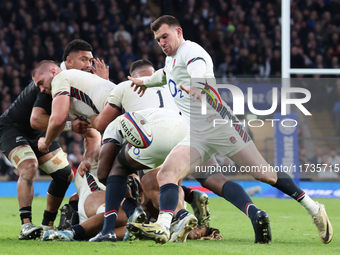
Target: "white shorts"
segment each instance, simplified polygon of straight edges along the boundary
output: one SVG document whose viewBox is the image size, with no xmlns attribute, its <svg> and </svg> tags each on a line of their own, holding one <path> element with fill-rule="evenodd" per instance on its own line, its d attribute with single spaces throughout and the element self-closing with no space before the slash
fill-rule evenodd
<svg viewBox="0 0 340 255">
<path fill-rule="evenodd" d="M 105 186 L 99 182 L 97 178 L 95 177 L 90 173 L 89 174 L 89 178 L 86 178 L 86 173 L 82 178 L 79 174 L 77 170 L 75 180 L 75 184 L 78 194 L 79 198 L 78 205 L 79 223 L 81 223 L 88 219 L 88 218 L 85 212 L 84 205 L 85 201 L 87 198 L 93 191 L 91 191 L 91 184 L 92 186 L 95 182 L 99 187 L 101 190 L 105 190 Z M 103 212 L 105 212 L 105 205 L 103 210 L 103 205 L 97 209 L 97 214 Z M 92 182 L 88 183 L 88 179 L 90 180 L 92 176 L 94 182 L 92 180 Z"/>
<path fill-rule="evenodd" d="M 181 141 L 180 140 L 179 145 L 185 145 L 190 146 L 196 148 L 199 152 L 202 158 L 202 162 L 206 162 L 208 160 L 214 155 L 218 152 L 222 157 L 226 156 L 230 157 L 234 155 L 241 150 L 246 146 L 252 142 L 250 137 L 242 126 L 243 125 L 236 125 L 232 127 L 228 125 L 224 125 L 216 128 L 211 129 L 211 132 L 202 134 L 194 133 L 188 133 L 186 137 Z"/>
<path fill-rule="evenodd" d="M 132 159 L 142 164 L 151 168 L 156 168 L 162 164 L 170 152 L 187 134 L 187 130 L 179 114 L 173 111 L 162 109 L 148 109 L 136 112 L 140 114 L 147 120 L 152 130 L 153 140 L 150 146 L 144 149 L 137 148 L 128 144 L 128 153 Z M 119 125 L 119 121 L 116 120 L 111 122 L 105 131 L 103 137 L 104 142 L 110 141 L 114 142 L 118 140 L 120 143 Z"/>
</svg>

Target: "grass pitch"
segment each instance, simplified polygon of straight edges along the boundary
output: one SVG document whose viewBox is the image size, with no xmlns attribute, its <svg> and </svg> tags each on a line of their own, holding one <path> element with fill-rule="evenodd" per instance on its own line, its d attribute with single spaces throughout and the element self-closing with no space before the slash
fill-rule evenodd
<svg viewBox="0 0 340 255">
<path fill-rule="evenodd" d="M 211 227 L 219 228 L 224 239 L 223 241 L 189 240 L 185 243 L 168 243 L 164 245 L 159 245 L 151 241 L 118 242 L 114 243 L 66 242 L 43 242 L 35 240 L 19 241 L 18 237 L 20 230 L 20 222 L 17 198 L 0 198 L 1 210 L 0 217 L 0 254 L 73 254 L 149 254 L 174 254 L 178 255 L 183 254 L 265 254 L 340 254 L 340 217 L 339 213 L 340 205 L 340 199 L 317 199 L 322 203 L 324 203 L 334 229 L 333 241 L 327 245 L 323 244 L 320 239 L 309 215 L 298 203 L 290 199 L 254 198 L 254 202 L 260 208 L 266 210 L 270 217 L 273 241 L 270 245 L 253 244 L 254 236 L 250 221 L 245 215 L 221 198 L 210 198 L 210 208 L 212 216 Z M 33 222 L 37 225 L 41 223 L 43 211 L 45 207 L 46 199 L 37 197 L 33 202 Z M 58 217 L 55 223 L 60 223 Z"/>
</svg>

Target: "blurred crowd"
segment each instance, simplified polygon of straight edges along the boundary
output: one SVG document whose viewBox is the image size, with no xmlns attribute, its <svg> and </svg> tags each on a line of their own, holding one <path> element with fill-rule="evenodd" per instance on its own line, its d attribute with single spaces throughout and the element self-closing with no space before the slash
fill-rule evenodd
<svg viewBox="0 0 340 255">
<path fill-rule="evenodd" d="M 162 14 L 171 14 L 178 18 L 183 28 L 185 39 L 195 41 L 205 48 L 213 59 L 216 77 L 227 79 L 234 77 L 281 77 L 281 0 L 264 0 L 258 1 L 242 0 L 119 0 L 0 0 L 0 88 L 1 114 L 5 111 L 31 79 L 30 74 L 36 63 L 44 59 L 51 59 L 60 63 L 65 46 L 72 40 L 78 38 L 85 40 L 93 46 L 93 54 L 95 58 L 103 59 L 109 67 L 111 80 L 116 83 L 126 80 L 131 63 L 139 58 L 148 59 L 154 64 L 156 69 L 163 67 L 165 57 L 154 39 L 149 24 Z M 339 68 L 340 46 L 339 40 L 340 8 L 339 0 L 291 0 L 291 68 Z M 320 106 L 327 100 L 328 109 L 340 112 L 340 84 L 334 82 L 313 87 L 309 84 L 304 85 L 317 95 L 316 100 Z M 65 135 L 64 140 L 71 162 L 77 162 L 82 152 L 82 147 L 77 141 L 76 135 Z M 326 98 L 331 94 L 334 105 Z M 317 80 L 319 76 L 306 76 Z M 307 77 L 300 75 L 296 78 Z M 334 106 L 339 101 L 338 107 Z"/>
</svg>

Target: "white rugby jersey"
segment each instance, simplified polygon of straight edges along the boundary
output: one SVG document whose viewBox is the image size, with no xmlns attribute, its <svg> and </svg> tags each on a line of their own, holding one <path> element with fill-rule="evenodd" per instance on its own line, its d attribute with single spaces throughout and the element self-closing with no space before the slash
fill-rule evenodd
<svg viewBox="0 0 340 255">
<path fill-rule="evenodd" d="M 60 95 L 66 95 L 70 96 L 70 101 L 69 116 L 74 119 L 80 117 L 90 122 L 91 116 L 92 116 L 100 113 L 104 108 L 108 98 L 111 92 L 117 85 L 94 74 L 74 69 L 70 70 L 64 70 L 54 77 L 51 83 L 51 93 L 53 98 L 54 98 Z"/>
<path fill-rule="evenodd" d="M 197 99 L 194 103 L 187 93 L 180 88 L 180 84 L 187 88 L 191 87 L 191 78 L 195 78 L 197 77 L 190 77 L 187 69 L 189 65 L 197 61 L 203 61 L 206 65 L 205 73 L 202 73 L 201 76 L 197 78 L 214 78 L 213 63 L 209 54 L 198 44 L 187 40 L 180 45 L 175 55 L 166 57 L 164 70 L 169 88 L 170 92 L 183 116 L 187 127 L 192 131 L 204 131 L 211 128 L 211 122 L 209 122 L 216 113 L 216 111 L 210 108 L 210 104 L 207 104 L 207 115 L 201 115 L 201 101 Z M 196 87 L 204 88 L 205 86 L 201 84 L 197 84 Z"/>
<path fill-rule="evenodd" d="M 165 84 L 165 86 L 149 88 L 146 90 L 144 95 L 141 98 L 140 95 L 133 91 L 134 88 L 131 87 L 131 81 L 125 81 L 118 84 L 112 92 L 108 99 L 108 103 L 115 108 L 123 112 L 129 112 L 141 110 L 151 108 L 162 108 L 179 112 L 177 107 L 173 100 L 168 88 Z"/>
</svg>

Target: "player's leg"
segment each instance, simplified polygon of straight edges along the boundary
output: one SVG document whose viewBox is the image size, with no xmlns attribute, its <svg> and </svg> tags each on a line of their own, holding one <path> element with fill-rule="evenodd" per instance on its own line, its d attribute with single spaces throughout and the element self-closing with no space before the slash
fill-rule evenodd
<svg viewBox="0 0 340 255">
<path fill-rule="evenodd" d="M 138 167 L 139 163 L 131 160 L 130 162 L 127 160 L 132 158 L 128 157 L 128 153 L 125 151 L 125 146 L 120 151 L 115 159 L 110 171 L 109 176 L 107 179 L 106 187 L 105 208 L 105 214 L 104 225 L 102 231 L 95 237 L 90 239 L 90 241 L 100 242 L 101 241 L 116 241 L 114 232 L 114 228 L 118 215 L 118 211 L 121 203 L 125 196 L 127 189 L 127 177 L 130 173 L 134 172 L 134 167 Z M 109 142 L 102 145 L 101 151 L 107 152 L 114 150 L 115 145 L 113 142 Z M 102 163 L 100 160 L 100 164 Z"/>
<path fill-rule="evenodd" d="M 38 158 L 40 168 L 51 176 L 53 180 L 50 183 L 47 195 L 47 203 L 43 218 L 42 225 L 45 230 L 52 229 L 56 217 L 60 206 L 67 190 L 70 184 L 73 179 L 73 173 L 65 154 L 56 142 L 51 146 L 54 150 Z"/>
<path fill-rule="evenodd" d="M 174 212 L 177 206 L 179 197 L 179 190 L 178 185 L 180 180 L 190 174 L 190 166 L 199 165 L 201 162 L 201 155 L 196 149 L 186 145 L 177 145 L 170 153 L 162 165 L 161 169 L 158 173 L 157 178 L 160 187 L 159 208 L 159 215 L 156 224 L 149 225 L 133 224 L 128 223 L 127 228 L 132 232 L 138 235 L 143 235 L 153 239 L 158 243 L 164 243 L 169 240 L 170 234 L 170 227 Z M 197 224 L 197 220 L 195 217 L 195 222 Z M 191 222 L 192 226 L 195 223 Z"/>
<path fill-rule="evenodd" d="M 194 216 L 187 211 L 184 206 L 184 193 L 182 189 L 179 189 L 179 197 L 176 209 L 174 210 L 173 219 L 171 224 L 170 231 L 171 236 L 169 240 L 171 242 L 185 242 L 187 237 L 189 233 L 193 228 L 196 224 L 196 220 Z M 157 175 L 160 170 L 159 168 L 157 169 L 151 170 L 144 174 L 141 179 L 141 184 L 144 194 L 145 198 L 147 201 L 145 210 L 150 213 L 152 217 L 156 218 L 158 213 L 159 203 L 159 186 L 157 180 Z M 153 206 L 149 205 L 152 204 Z"/>
<path fill-rule="evenodd" d="M 19 178 L 17 184 L 17 191 L 19 206 L 20 216 L 22 224 L 21 231 L 19 237 L 20 240 L 30 239 L 34 239 L 40 235 L 41 227 L 34 226 L 32 223 L 32 204 L 34 192 L 34 182 L 38 166 L 38 162 L 36 157 L 33 151 L 29 145 L 21 145 L 11 150 L 8 156 L 14 167 L 18 170 L 19 174 Z"/>
<path fill-rule="evenodd" d="M 241 166 L 257 166 L 260 171 L 251 172 L 252 176 L 256 179 L 269 184 L 278 189 L 289 196 L 293 198 L 303 206 L 312 217 L 315 224 L 318 230 L 320 237 L 324 243 L 329 243 L 332 239 L 333 231 L 332 226 L 329 220 L 323 205 L 311 199 L 295 182 L 287 173 L 283 172 L 277 172 L 268 170 L 270 167 L 269 165 L 262 156 L 257 149 L 253 143 L 249 143 L 249 145 L 245 147 L 240 151 L 231 157 L 231 159 Z M 261 171 L 263 168 L 263 166 L 267 166 L 267 171 Z"/>
</svg>

